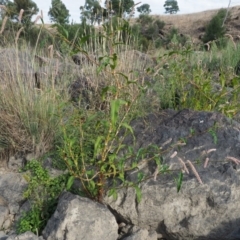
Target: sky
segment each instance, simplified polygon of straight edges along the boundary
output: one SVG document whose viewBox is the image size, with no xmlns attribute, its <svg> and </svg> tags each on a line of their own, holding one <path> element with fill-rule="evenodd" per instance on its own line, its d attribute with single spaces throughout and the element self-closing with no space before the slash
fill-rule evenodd
<svg viewBox="0 0 240 240">
<path fill-rule="evenodd" d="M 179 10 L 178 14 L 186 14 L 190 13 L 199 12 L 212 9 L 227 8 L 228 4 L 229 4 L 229 0 L 197 0 L 199 1 L 193 0 L 177 0 L 180 11 Z M 73 19 L 73 22 L 78 23 L 80 22 L 80 11 L 79 7 L 84 5 L 85 1 L 86 0 L 62 0 L 62 1 L 66 6 L 70 13 L 70 23 Z M 149 4 L 152 11 L 151 14 L 160 14 L 160 15 L 164 14 L 165 10 L 163 6 L 165 2 L 165 0 L 134 0 L 135 3 L 142 2 L 138 6 L 145 3 Z M 45 23 L 49 23 L 50 21 L 48 17 L 48 12 L 51 5 L 51 0 L 34 0 L 34 1 L 38 6 L 39 9 L 43 11 L 44 21 Z M 240 0 L 231 0 L 231 6 L 233 6 L 240 5 Z M 106 0 L 102 0 L 102 6 L 105 1 Z"/>
</svg>

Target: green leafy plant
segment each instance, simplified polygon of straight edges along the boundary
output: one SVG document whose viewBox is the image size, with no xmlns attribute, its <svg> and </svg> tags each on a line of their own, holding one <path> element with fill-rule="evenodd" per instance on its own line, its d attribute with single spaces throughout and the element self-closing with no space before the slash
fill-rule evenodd
<svg viewBox="0 0 240 240">
<path fill-rule="evenodd" d="M 24 193 L 24 197 L 29 201 L 31 206 L 30 210 L 22 215 L 17 225 L 17 232 L 22 233 L 27 231 L 31 231 L 35 233 L 40 233 L 46 224 L 48 220 L 54 212 L 56 208 L 58 198 L 61 193 L 64 189 L 70 190 L 73 182 L 71 180 L 73 179 L 67 174 L 62 174 L 56 177 L 50 177 L 47 170 L 43 168 L 40 162 L 36 160 L 31 160 L 22 171 L 26 171 L 24 178 L 28 181 L 28 186 Z"/>
<path fill-rule="evenodd" d="M 218 140 L 216 130 L 217 130 L 217 126 L 215 126 L 213 127 L 207 131 L 212 135 L 214 144 L 217 144 Z"/>
<path fill-rule="evenodd" d="M 153 176 L 146 176 L 139 171 L 137 181 L 131 181 L 126 178 L 126 173 L 137 168 L 144 158 L 144 162 L 151 161 L 156 162 L 157 173 L 164 169 L 160 160 L 160 149 L 152 151 L 151 155 L 147 150 L 144 154 L 135 153 L 134 151 L 126 152 L 127 147 L 123 140 L 130 135 L 134 140 L 134 132 L 130 124 L 131 119 L 137 103 L 142 92 L 145 92 L 147 85 L 131 79 L 127 73 L 121 71 L 121 66 L 119 62 L 120 57 L 117 53 L 121 45 L 119 40 L 123 39 L 119 31 L 124 31 L 128 29 L 128 23 L 121 26 L 110 28 L 107 25 L 103 27 L 107 34 L 101 36 L 105 36 L 106 50 L 105 54 L 98 58 L 99 61 L 95 72 L 99 75 L 105 75 L 103 88 L 98 89 L 101 98 L 97 100 L 101 102 L 104 107 L 100 110 L 90 106 L 88 109 L 78 108 L 72 109 L 68 118 L 61 122 L 62 139 L 58 145 L 58 153 L 60 157 L 65 163 L 70 175 L 80 180 L 82 191 L 85 195 L 100 202 L 108 190 L 110 195 L 116 196 L 118 187 L 122 187 L 126 186 L 135 188 L 137 201 L 140 201 L 141 197 L 139 183 Z M 120 157 L 121 153 L 125 150 L 125 154 Z M 127 71 L 125 66 L 124 71 Z"/>
<path fill-rule="evenodd" d="M 223 25 L 223 21 L 226 14 L 226 9 L 221 9 L 217 14 L 217 15 L 212 18 L 208 25 L 207 25 L 205 34 L 203 38 L 203 42 L 206 43 L 213 40 L 216 40 L 223 37 L 226 31 L 224 26 Z"/>
</svg>

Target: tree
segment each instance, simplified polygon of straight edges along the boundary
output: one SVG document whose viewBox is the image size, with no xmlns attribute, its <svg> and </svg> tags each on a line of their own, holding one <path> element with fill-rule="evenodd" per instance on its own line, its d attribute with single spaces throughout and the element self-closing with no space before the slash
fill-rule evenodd
<svg viewBox="0 0 240 240">
<path fill-rule="evenodd" d="M 83 22 L 88 21 L 92 24 L 97 21 L 99 23 L 108 16 L 107 9 L 104 8 L 100 6 L 99 0 L 86 0 L 84 6 L 82 6 L 80 7 L 81 13 L 81 18 Z"/>
<path fill-rule="evenodd" d="M 222 25 L 224 18 L 226 15 L 227 10 L 226 9 L 222 9 L 218 11 L 217 15 L 214 16 L 211 20 L 206 27 L 206 31 L 203 37 L 203 42 L 206 43 L 213 40 L 216 40 L 223 37 L 226 31 L 225 27 Z"/>
<path fill-rule="evenodd" d="M 165 13 L 176 14 L 179 10 L 178 4 L 176 0 L 166 0 L 164 5 L 165 11 L 166 9 Z"/>
<path fill-rule="evenodd" d="M 21 21 L 21 23 L 26 24 L 31 23 L 31 19 L 33 15 L 37 14 L 39 10 L 36 3 L 31 0 L 14 0 L 13 2 L 9 1 L 3 1 L 6 3 L 7 11 L 6 13 L 11 19 L 19 21 L 18 16 L 19 18 L 19 14 L 22 9 L 24 10 Z"/>
<path fill-rule="evenodd" d="M 114 12 L 115 15 L 119 17 L 123 17 L 124 15 L 128 15 L 134 12 L 134 8 L 133 10 L 134 5 L 134 1 L 132 0 L 106 0 L 105 2 L 105 6 L 108 11 L 111 12 L 111 11 Z"/>
<path fill-rule="evenodd" d="M 138 7 L 137 6 L 137 11 L 142 14 L 149 14 L 151 12 L 150 5 L 148 4 L 144 4 L 142 5 Z"/>
<path fill-rule="evenodd" d="M 5 14 L 5 10 L 2 8 L 0 8 L 0 18 L 2 19 L 3 18 Z M 0 0 L 0 5 L 7 6 L 7 5 L 9 1 L 7 0 Z"/>
<path fill-rule="evenodd" d="M 0 0 L 0 5 L 5 5 L 6 6 L 9 2 L 9 0 Z"/>
<path fill-rule="evenodd" d="M 52 6 L 49 11 L 48 13 L 48 17 L 49 15 L 51 21 L 63 25 L 61 24 L 65 24 L 69 23 L 69 19 L 70 15 L 69 16 L 69 11 L 66 7 L 64 3 L 60 0 L 52 0 L 51 4 Z"/>
</svg>

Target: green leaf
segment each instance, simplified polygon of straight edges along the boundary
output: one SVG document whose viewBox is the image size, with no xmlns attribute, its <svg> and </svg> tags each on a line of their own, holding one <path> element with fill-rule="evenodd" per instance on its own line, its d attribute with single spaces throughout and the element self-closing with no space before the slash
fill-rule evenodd
<svg viewBox="0 0 240 240">
<path fill-rule="evenodd" d="M 96 140 L 95 139 L 94 148 L 94 158 L 96 158 L 101 150 L 101 145 L 103 138 L 104 140 L 103 136 L 98 136 Z"/>
<path fill-rule="evenodd" d="M 63 31 L 64 33 L 66 38 L 68 39 L 69 35 L 68 31 L 64 28 L 63 27 Z"/>
<path fill-rule="evenodd" d="M 142 194 L 141 190 L 138 186 L 134 186 L 136 192 L 137 202 L 137 203 L 141 203 L 140 202 L 142 198 Z"/>
<path fill-rule="evenodd" d="M 178 179 L 175 179 L 175 181 L 177 185 L 177 192 L 179 192 L 181 188 L 182 184 L 183 177 L 183 173 L 181 171 L 178 176 Z"/>
<path fill-rule="evenodd" d="M 145 176 L 143 172 L 138 172 L 137 176 L 138 182 L 141 182 L 143 180 L 144 176 Z"/>
<path fill-rule="evenodd" d="M 113 177 L 117 176 L 116 175 L 116 167 L 113 163 L 112 165 L 109 166 L 113 169 Z"/>
<path fill-rule="evenodd" d="M 117 200 L 117 192 L 115 188 L 113 188 L 109 190 L 108 194 L 109 198 L 111 196 L 113 196 L 113 199 L 116 200 Z"/>
<path fill-rule="evenodd" d="M 123 77 L 128 81 L 128 76 L 120 72 L 117 73 L 117 74 L 122 76 Z"/>
<path fill-rule="evenodd" d="M 135 141 L 135 139 L 134 133 L 132 127 L 128 124 L 123 122 L 121 125 L 123 127 L 130 131 L 134 138 Z"/>
<path fill-rule="evenodd" d="M 120 106 L 127 103 L 126 101 L 120 99 L 116 99 L 116 100 L 111 101 L 110 106 L 111 104 L 111 122 L 113 126 L 115 126 L 118 118 L 118 115 Z"/>
<path fill-rule="evenodd" d="M 81 37 L 79 41 L 79 44 L 80 46 L 84 44 L 89 40 L 90 36 L 83 36 L 85 37 Z"/>
<path fill-rule="evenodd" d="M 73 177 L 75 176 L 70 176 L 68 179 L 66 186 L 66 190 L 70 190 L 70 189 L 72 186 L 75 178 Z"/>
</svg>

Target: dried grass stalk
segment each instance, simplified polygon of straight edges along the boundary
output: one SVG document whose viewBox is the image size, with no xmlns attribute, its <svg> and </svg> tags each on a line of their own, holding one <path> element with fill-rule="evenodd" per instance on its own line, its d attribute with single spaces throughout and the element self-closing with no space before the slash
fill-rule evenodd
<svg viewBox="0 0 240 240">
<path fill-rule="evenodd" d="M 170 138 L 162 144 L 160 148 L 162 149 L 165 145 L 169 144 L 172 140 L 172 138 Z"/>
<path fill-rule="evenodd" d="M 156 181 L 157 176 L 159 172 L 158 170 L 158 166 L 157 166 L 153 174 L 153 180 Z"/>
<path fill-rule="evenodd" d="M 35 25 L 37 23 L 39 19 L 41 19 L 43 18 L 39 15 L 38 15 L 35 20 L 34 23 Z"/>
<path fill-rule="evenodd" d="M 210 42 L 203 44 L 207 46 L 207 51 L 211 50 L 210 49 L 210 45 L 211 41 Z"/>
<path fill-rule="evenodd" d="M 24 28 L 25 27 L 21 27 L 17 33 L 16 36 L 15 40 L 15 44 L 17 44 L 21 31 L 22 32 Z"/>
<path fill-rule="evenodd" d="M 196 169 L 192 163 L 190 162 L 192 161 L 187 160 L 187 162 L 191 168 L 192 170 L 192 171 L 200 184 L 204 184 L 203 183 Z"/>
<path fill-rule="evenodd" d="M 49 57 L 52 58 L 53 58 L 53 45 L 51 45 L 48 47 L 49 53 Z"/>
<path fill-rule="evenodd" d="M 21 23 L 22 18 L 24 11 L 25 10 L 21 9 L 18 17 L 19 22 Z"/>
<path fill-rule="evenodd" d="M 211 152 L 218 150 L 216 149 L 209 149 L 207 152 L 207 154 Z"/>
<path fill-rule="evenodd" d="M 240 164 L 240 160 L 234 157 L 227 156 L 226 159 L 232 161 L 237 165 L 239 165 Z"/>
<path fill-rule="evenodd" d="M 183 160 L 179 157 L 178 158 L 178 159 L 183 166 L 184 170 L 187 174 L 189 174 L 188 167 L 187 169 L 186 165 Z"/>
<path fill-rule="evenodd" d="M 204 164 L 204 168 L 208 168 L 207 167 L 209 161 L 209 158 L 206 158 Z"/>
<path fill-rule="evenodd" d="M 234 41 L 233 36 L 229 34 L 225 34 L 225 36 L 229 37 L 231 40 L 234 46 L 235 50 L 237 49 L 236 44 Z"/>
<path fill-rule="evenodd" d="M 206 155 L 217 150 L 218 149 L 208 149 L 210 150 L 206 150 L 202 151 L 201 155 Z"/>
<path fill-rule="evenodd" d="M 1 35 L 3 33 L 6 23 L 8 19 L 8 18 L 6 15 L 3 20 L 0 32 Z"/>
<path fill-rule="evenodd" d="M 170 156 L 170 158 L 174 158 L 177 154 L 177 151 L 173 151 L 175 152 Z"/>
</svg>

